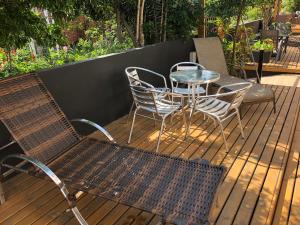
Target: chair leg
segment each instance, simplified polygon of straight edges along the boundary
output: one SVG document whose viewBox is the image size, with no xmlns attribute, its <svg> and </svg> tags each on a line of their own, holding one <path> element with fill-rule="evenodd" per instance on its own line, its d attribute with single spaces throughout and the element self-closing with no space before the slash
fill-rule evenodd
<svg viewBox="0 0 300 225">
<path fill-rule="evenodd" d="M 5 202 L 5 198 L 3 186 L 1 180 L 0 183 L 0 205 L 4 204 Z"/>
<path fill-rule="evenodd" d="M 157 143 L 156 152 L 158 152 L 159 147 L 162 133 L 163 133 L 165 121 L 165 117 L 163 117 L 160 130 L 158 139 Z"/>
<path fill-rule="evenodd" d="M 4 178 L 3 173 L 2 175 L 3 169 L 1 163 L 0 164 L 0 205 L 4 204 L 5 200 L 4 190 L 3 185 L 2 183 Z"/>
<path fill-rule="evenodd" d="M 137 109 L 134 111 L 134 114 L 131 127 L 129 136 L 128 143 L 128 145 L 131 141 L 132 134 L 134 125 L 135 122 Z"/>
<path fill-rule="evenodd" d="M 152 113 L 152 114 L 154 121 L 154 127 L 156 127 L 156 120 L 155 113 Z"/>
<path fill-rule="evenodd" d="M 243 133 L 243 128 L 240 116 L 239 110 L 236 110 L 238 121 L 240 127 L 242 138 L 245 138 L 244 131 Z"/>
<path fill-rule="evenodd" d="M 135 103 L 133 102 L 130 109 L 129 113 L 127 117 L 127 124 L 129 122 L 130 114 L 131 116 Z"/>
<path fill-rule="evenodd" d="M 186 136 L 190 134 L 190 129 L 192 117 L 194 113 L 195 109 L 195 106 L 193 106 L 191 110 L 188 123 L 187 128 L 185 134 L 185 139 L 186 137 Z"/>
<path fill-rule="evenodd" d="M 75 217 L 81 225 L 88 225 L 86 221 L 83 217 L 79 211 L 77 207 L 73 207 L 72 209 L 71 207 L 71 210 L 73 213 Z"/>
<path fill-rule="evenodd" d="M 229 152 L 228 143 L 227 145 L 226 137 L 224 132 L 224 128 L 221 122 L 221 121 L 218 120 L 219 125 L 221 129 L 222 136 L 223 138 L 226 151 L 227 152 Z"/>
</svg>

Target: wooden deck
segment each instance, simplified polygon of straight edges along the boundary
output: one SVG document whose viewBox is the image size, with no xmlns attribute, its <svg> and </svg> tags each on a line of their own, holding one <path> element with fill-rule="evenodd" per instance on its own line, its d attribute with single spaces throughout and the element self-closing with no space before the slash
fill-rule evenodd
<svg viewBox="0 0 300 225">
<path fill-rule="evenodd" d="M 204 121 L 202 116 L 198 115 L 193 118 L 191 134 L 187 139 L 183 140 L 182 118 L 176 117 L 163 136 L 163 140 L 160 148 L 161 153 L 190 159 L 203 158 L 214 164 L 223 165 L 227 168 L 227 173 L 218 196 L 218 207 L 213 209 L 214 223 L 219 225 L 234 224 L 300 224 L 300 167 L 299 163 L 300 127 L 300 119 L 298 120 L 300 97 L 300 88 L 285 86 L 273 86 L 276 95 L 277 113 L 273 113 L 271 103 L 265 103 L 248 107 L 243 110 L 242 121 L 244 125 L 246 138 L 242 139 L 240 135 L 236 120 L 230 120 L 225 124 L 228 143 L 231 150 L 227 154 L 220 134 L 211 121 Z M 0 207 L 0 224 L 77 224 L 72 214 L 67 210 L 67 204 L 57 189 L 51 183 L 24 175 L 19 175 L 6 182 L 4 187 L 8 201 Z M 90 224 L 117 225 L 129 224 L 142 225 L 152 225 L 159 224 L 159 218 L 152 214 L 91 195 L 83 194 L 79 197 L 78 205 L 81 212 Z M 155 127 L 152 121 L 144 119 L 138 119 L 134 130 L 132 146 L 154 151 L 158 132 L 158 126 Z M 127 122 L 127 118 L 123 117 L 109 125 L 108 129 L 120 144 L 126 144 L 130 126 Z M 100 138 L 98 133 L 92 135 Z"/>
<path fill-rule="evenodd" d="M 286 54 L 283 55 L 279 61 L 275 62 L 275 58 L 271 59 L 270 63 L 264 64 L 263 67 L 263 71 L 267 72 L 284 73 L 300 73 L 300 48 L 298 47 L 292 47 L 288 46 Z M 246 70 L 255 70 L 257 66 L 253 63 L 247 63 L 245 67 Z"/>
</svg>

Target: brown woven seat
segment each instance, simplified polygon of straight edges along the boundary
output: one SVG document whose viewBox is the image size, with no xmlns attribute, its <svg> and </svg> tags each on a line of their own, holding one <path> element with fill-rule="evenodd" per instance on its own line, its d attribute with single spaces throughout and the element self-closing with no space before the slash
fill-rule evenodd
<svg viewBox="0 0 300 225">
<path fill-rule="evenodd" d="M 66 185 L 75 189 L 99 196 L 160 215 L 163 220 L 179 225 L 208 224 L 209 214 L 218 185 L 222 179 L 225 168 L 208 164 L 210 163 L 184 160 L 119 145 L 86 137 L 81 139 L 59 108 L 40 80 L 36 75 L 32 74 L 16 78 L 0 81 L 0 118 L 27 155 L 39 160 L 52 170 Z M 43 172 L 37 169 L 33 174 L 39 177 L 48 178 Z"/>
</svg>

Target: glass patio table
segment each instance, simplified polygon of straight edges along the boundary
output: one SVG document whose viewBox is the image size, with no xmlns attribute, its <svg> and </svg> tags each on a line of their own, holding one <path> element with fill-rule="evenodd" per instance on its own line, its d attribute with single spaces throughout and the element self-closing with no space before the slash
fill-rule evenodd
<svg viewBox="0 0 300 225">
<path fill-rule="evenodd" d="M 194 104 L 195 98 L 196 93 L 195 95 L 196 86 L 203 84 L 207 84 L 213 82 L 214 82 L 220 79 L 220 74 L 214 71 L 204 69 L 202 70 L 179 70 L 171 73 L 170 75 L 170 79 L 175 82 L 185 84 L 190 88 L 192 89 L 192 100 Z"/>
</svg>

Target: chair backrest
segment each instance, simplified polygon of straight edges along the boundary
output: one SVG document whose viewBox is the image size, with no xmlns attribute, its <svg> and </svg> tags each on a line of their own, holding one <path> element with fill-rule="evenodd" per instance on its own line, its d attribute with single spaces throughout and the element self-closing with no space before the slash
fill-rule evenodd
<svg viewBox="0 0 300 225">
<path fill-rule="evenodd" d="M 205 69 L 205 67 L 197 63 L 193 62 L 180 62 L 178 63 L 177 63 L 170 68 L 170 73 L 175 71 L 192 70 L 200 70 Z"/>
<path fill-rule="evenodd" d="M 125 72 L 126 74 L 130 85 L 141 85 L 141 81 L 136 68 L 134 67 L 129 67 L 125 69 Z"/>
<path fill-rule="evenodd" d="M 266 39 L 268 38 L 272 39 L 275 47 L 277 50 L 278 45 L 279 31 L 277 30 L 262 30 L 261 33 L 262 39 Z"/>
<path fill-rule="evenodd" d="M 150 88 L 154 88 L 154 86 L 140 79 L 138 72 L 138 70 L 143 70 L 147 71 L 149 70 L 137 67 L 129 67 L 125 69 L 125 72 L 127 76 L 129 83 L 130 86 L 142 86 Z"/>
<path fill-rule="evenodd" d="M 282 23 L 291 22 L 291 20 L 293 16 L 294 15 L 290 14 L 288 15 L 277 15 L 277 16 L 275 20 L 275 22 L 279 22 L 277 23 L 281 22 Z"/>
<path fill-rule="evenodd" d="M 29 74 L 7 79 L 5 79 L 0 81 L 0 118 L 11 134 L 23 150 L 25 154 L 35 158 L 45 163 L 50 161 L 74 145 L 80 140 L 79 136 L 44 85 L 40 79 L 36 74 Z"/>
<path fill-rule="evenodd" d="M 198 62 L 206 68 L 210 70 L 216 71 L 222 75 L 229 75 L 229 74 L 224 54 L 223 49 L 222 43 L 218 37 L 209 37 L 207 38 L 195 38 L 193 39 L 197 54 Z"/>
<path fill-rule="evenodd" d="M 130 87 L 135 104 L 137 108 L 141 108 L 147 111 L 155 112 L 158 113 L 155 99 L 156 99 L 155 89 L 142 86 L 138 85 L 134 86 L 135 85 L 131 85 Z"/>
<path fill-rule="evenodd" d="M 289 35 L 292 31 L 291 24 L 289 23 L 279 23 L 276 25 L 276 29 L 280 32 L 278 33 L 284 35 Z"/>
</svg>

